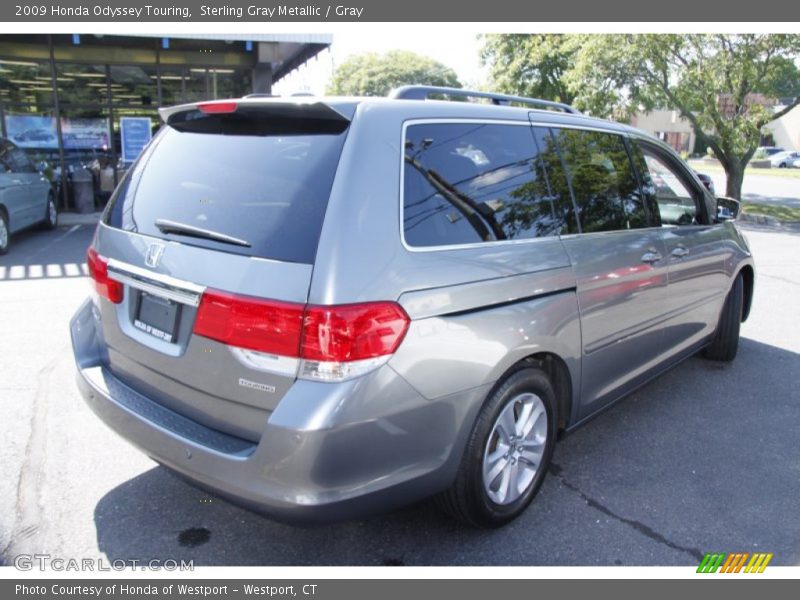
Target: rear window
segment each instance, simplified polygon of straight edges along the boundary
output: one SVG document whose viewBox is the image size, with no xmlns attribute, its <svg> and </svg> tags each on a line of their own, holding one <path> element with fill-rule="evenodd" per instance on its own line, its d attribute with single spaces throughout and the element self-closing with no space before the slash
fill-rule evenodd
<svg viewBox="0 0 800 600">
<path fill-rule="evenodd" d="M 293 133 L 291 125 L 268 129 L 255 129 L 258 134 L 251 134 L 239 119 L 235 128 L 209 126 L 210 132 L 165 126 L 123 181 L 112 198 L 104 219 L 105 224 L 125 230 L 223 251 L 289 262 L 313 263 L 331 188 L 346 134 L 346 124 L 326 125 L 317 132 L 305 122 Z M 211 233 L 212 240 L 190 233 L 198 230 Z M 186 227 L 184 233 L 176 231 L 175 224 Z M 217 240 L 234 239 L 235 244 Z M 165 221 L 172 226 L 165 231 Z"/>
</svg>

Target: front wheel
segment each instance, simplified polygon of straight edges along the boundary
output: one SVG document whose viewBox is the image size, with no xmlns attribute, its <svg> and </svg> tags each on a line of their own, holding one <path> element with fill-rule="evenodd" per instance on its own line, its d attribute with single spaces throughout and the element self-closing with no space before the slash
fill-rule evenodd
<svg viewBox="0 0 800 600">
<path fill-rule="evenodd" d="M 0 211 L 0 255 L 3 255 L 7 253 L 9 248 L 10 242 L 10 232 L 7 218 L 4 212 Z"/>
<path fill-rule="evenodd" d="M 741 321 L 742 316 L 744 291 L 743 276 L 738 274 L 726 298 L 719 320 L 714 337 L 710 345 L 705 348 L 704 353 L 705 357 L 712 360 L 728 362 L 732 361 L 737 355 Z"/>
<path fill-rule="evenodd" d="M 45 218 L 42 222 L 42 228 L 46 230 L 51 230 L 56 228 L 58 223 L 58 213 L 54 197 L 50 194 L 47 201 L 46 212 Z"/>
<path fill-rule="evenodd" d="M 438 504 L 453 517 L 470 524 L 485 527 L 499 527 L 519 516 L 528 506 L 542 484 L 552 456 L 556 431 L 555 393 L 547 375 L 537 367 L 524 367 L 512 373 L 493 391 L 480 411 L 467 445 L 457 477 L 452 486 L 438 497 Z"/>
</svg>

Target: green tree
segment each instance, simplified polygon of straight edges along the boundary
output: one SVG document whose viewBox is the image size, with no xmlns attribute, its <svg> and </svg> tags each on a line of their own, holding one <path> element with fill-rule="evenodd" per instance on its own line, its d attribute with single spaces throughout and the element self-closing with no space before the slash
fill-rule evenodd
<svg viewBox="0 0 800 600">
<path fill-rule="evenodd" d="M 599 35 L 572 35 L 487 36 L 482 56 L 490 68 L 496 83 L 504 91 L 569 102 L 595 115 L 625 118 L 638 111 L 665 108 L 675 109 L 690 123 L 701 143 L 710 148 L 727 173 L 726 195 L 740 199 L 744 170 L 758 146 L 762 127 L 800 104 L 800 75 L 797 64 L 800 54 L 800 36 L 779 34 Z M 780 97 L 795 97 L 794 101 L 777 112 L 769 106 Z"/>
<path fill-rule="evenodd" d="M 745 168 L 758 147 L 762 127 L 785 114 L 800 103 L 800 77 L 795 63 L 800 55 L 800 35 L 749 34 L 745 35 L 709 34 L 673 35 L 580 36 L 575 63 L 567 77 L 570 87 L 577 91 L 576 103 L 598 114 L 629 114 L 637 110 L 651 110 L 658 107 L 676 109 L 691 125 L 701 143 L 710 148 L 725 170 L 727 176 L 726 195 L 739 199 Z M 796 95 L 793 102 L 777 111 L 770 108 L 776 98 Z"/>
<path fill-rule="evenodd" d="M 555 34 L 489 34 L 481 36 L 482 42 L 480 57 L 483 64 L 489 66 L 492 89 L 502 92 L 562 102 L 571 104 L 576 96 L 564 77 L 571 67 L 577 48 L 571 35 Z"/>
<path fill-rule="evenodd" d="M 329 94 L 363 96 L 386 96 L 391 89 L 404 85 L 418 84 L 453 87 L 461 87 L 456 73 L 450 68 L 432 59 L 407 51 L 391 51 L 384 54 L 370 53 L 350 57 L 337 67 L 327 90 Z"/>
</svg>

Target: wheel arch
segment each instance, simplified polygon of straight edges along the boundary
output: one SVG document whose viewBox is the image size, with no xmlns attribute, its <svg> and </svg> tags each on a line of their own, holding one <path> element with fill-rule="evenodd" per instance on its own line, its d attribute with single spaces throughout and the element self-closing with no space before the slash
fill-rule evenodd
<svg viewBox="0 0 800 600">
<path fill-rule="evenodd" d="M 557 426 L 559 431 L 563 431 L 569 425 L 573 401 L 573 384 L 568 365 L 560 356 L 552 352 L 545 351 L 529 355 L 516 363 L 499 378 L 498 382 L 502 382 L 517 370 L 527 367 L 534 366 L 542 370 L 549 378 L 556 396 L 556 405 L 558 422 Z"/>
<path fill-rule="evenodd" d="M 743 279 L 744 295 L 744 301 L 742 313 L 742 322 L 746 321 L 749 315 L 752 303 L 754 288 L 754 281 L 755 275 L 752 266 L 748 265 L 744 265 L 739 272 Z"/>
</svg>

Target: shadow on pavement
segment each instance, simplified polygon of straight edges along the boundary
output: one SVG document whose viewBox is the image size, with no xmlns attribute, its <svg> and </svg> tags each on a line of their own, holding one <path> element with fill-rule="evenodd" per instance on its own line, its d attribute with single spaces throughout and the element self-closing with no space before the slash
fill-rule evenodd
<svg viewBox="0 0 800 600">
<path fill-rule="evenodd" d="M 800 411 L 795 382 L 800 378 L 800 355 L 744 338 L 736 361 L 726 365 L 694 357 L 645 387 L 557 444 L 553 468 L 530 509 L 511 525 L 499 530 L 478 531 L 452 523 L 429 502 L 371 519 L 306 528 L 277 523 L 213 497 L 156 467 L 110 490 L 94 508 L 99 549 L 111 560 L 184 559 L 199 565 L 511 565 L 670 564 L 697 565 L 703 552 L 774 552 L 773 565 L 796 565 L 800 559 L 800 522 L 797 518 L 797 499 L 800 495 L 800 457 L 797 451 Z"/>
<path fill-rule="evenodd" d="M 87 275 L 86 258 L 86 251 L 93 235 L 94 227 L 87 225 L 76 225 L 69 228 L 59 228 L 52 231 L 43 231 L 32 229 L 21 232 L 12 236 L 10 249 L 6 255 L 0 256 L 0 283 L 7 281 L 80 277 Z"/>
</svg>

